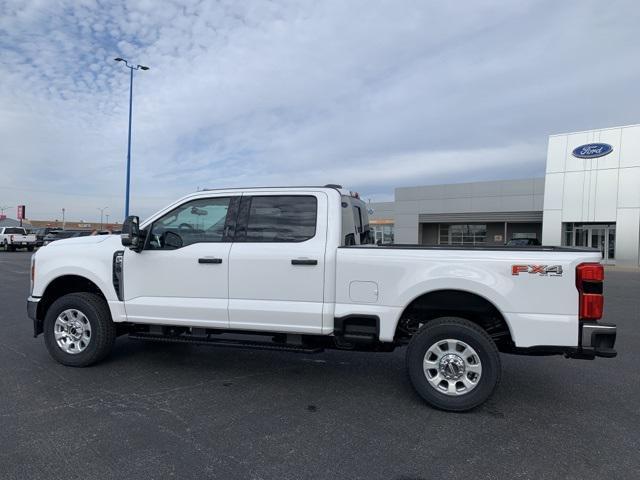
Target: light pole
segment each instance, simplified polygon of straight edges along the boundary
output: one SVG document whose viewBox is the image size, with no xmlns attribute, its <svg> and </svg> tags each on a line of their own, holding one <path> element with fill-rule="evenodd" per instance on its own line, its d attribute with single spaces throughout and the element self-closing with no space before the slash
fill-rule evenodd
<svg viewBox="0 0 640 480">
<path fill-rule="evenodd" d="M 65 215 L 66 209 L 64 208 L 62 208 L 62 230 L 66 229 L 65 228 Z"/>
<path fill-rule="evenodd" d="M 128 61 L 119 57 L 114 59 L 116 62 L 124 62 L 125 66 L 130 69 L 130 88 L 129 111 L 128 136 L 127 162 L 126 177 L 126 186 L 125 209 L 125 218 L 129 216 L 130 179 L 131 143 L 132 106 L 133 76 L 133 70 L 148 70 L 149 67 L 141 65 L 134 66 L 129 64 Z"/>
<path fill-rule="evenodd" d="M 107 226 L 109 226 L 109 216 L 110 216 L 109 214 L 105 214 L 106 222 Z"/>
<path fill-rule="evenodd" d="M 106 206 L 108 207 L 98 208 L 100 207 L 96 208 L 101 211 L 101 223 L 100 221 L 101 226 L 101 230 L 103 230 L 103 221 L 104 211 L 108 209 L 110 207 Z"/>
</svg>

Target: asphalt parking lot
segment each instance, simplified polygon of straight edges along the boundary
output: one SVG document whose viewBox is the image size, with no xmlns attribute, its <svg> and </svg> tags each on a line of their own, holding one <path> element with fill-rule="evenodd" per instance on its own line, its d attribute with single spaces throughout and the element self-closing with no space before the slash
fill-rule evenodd
<svg viewBox="0 0 640 480">
<path fill-rule="evenodd" d="M 0 252 L 0 445 L 0 477 L 4 479 L 240 478 L 245 479 L 430 479 L 434 478 L 499 479 L 631 479 L 640 477 L 640 273 L 636 270 L 607 271 L 605 320 L 618 324 L 617 358 L 591 361 L 567 360 L 561 357 L 523 357 L 503 355 L 503 381 L 489 403 L 469 413 L 455 414 L 437 411 L 425 405 L 411 389 L 405 374 L 403 349 L 390 354 L 327 352 L 315 355 L 138 342 L 120 337 L 111 358 L 86 370 L 57 365 L 47 354 L 42 338 L 32 339 L 32 327 L 25 310 L 30 253 Z"/>
</svg>

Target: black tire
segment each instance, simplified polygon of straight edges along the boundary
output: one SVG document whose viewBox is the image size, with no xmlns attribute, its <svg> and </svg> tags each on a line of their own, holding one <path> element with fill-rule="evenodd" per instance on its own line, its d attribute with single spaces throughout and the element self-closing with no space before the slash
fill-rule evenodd
<svg viewBox="0 0 640 480">
<path fill-rule="evenodd" d="M 68 366 L 83 367 L 91 365 L 98 362 L 106 357 L 112 349 L 116 338 L 116 328 L 113 322 L 107 305 L 104 299 L 95 293 L 79 292 L 65 295 L 54 302 L 47 311 L 44 322 L 44 338 L 46 346 L 51 356 L 60 363 Z M 91 338 L 85 349 L 78 353 L 68 353 L 58 346 L 54 334 L 54 327 L 56 320 L 61 313 L 68 309 L 77 309 L 85 315 L 90 324 L 91 330 Z"/>
<path fill-rule="evenodd" d="M 33 252 L 34 251 L 34 247 L 32 246 L 28 246 L 27 249 L 29 252 Z"/>
<path fill-rule="evenodd" d="M 501 364 L 498 350 L 494 342 L 486 332 L 476 324 L 465 319 L 454 317 L 442 317 L 431 321 L 424 325 L 418 333 L 411 339 L 406 354 L 406 362 L 409 378 L 416 392 L 429 404 L 439 409 L 460 412 L 470 410 L 486 401 L 491 395 L 499 383 L 501 374 Z M 456 395 L 448 395 L 437 390 L 428 380 L 423 365 L 428 350 L 437 342 L 446 339 L 453 339 L 463 341 L 476 352 L 480 360 L 482 371 L 476 386 L 467 393 Z M 444 382 L 445 387 L 449 382 Z"/>
<path fill-rule="evenodd" d="M 4 250 L 7 251 L 9 250 L 8 244 L 7 240 L 4 240 L 3 243 Z"/>
</svg>

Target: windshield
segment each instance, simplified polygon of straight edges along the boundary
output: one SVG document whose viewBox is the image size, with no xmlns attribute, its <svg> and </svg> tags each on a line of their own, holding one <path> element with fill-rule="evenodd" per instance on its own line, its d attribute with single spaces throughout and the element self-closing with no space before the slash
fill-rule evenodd
<svg viewBox="0 0 640 480">
<path fill-rule="evenodd" d="M 25 230 L 22 228 L 6 228 L 5 230 L 5 234 L 25 234 Z"/>
</svg>

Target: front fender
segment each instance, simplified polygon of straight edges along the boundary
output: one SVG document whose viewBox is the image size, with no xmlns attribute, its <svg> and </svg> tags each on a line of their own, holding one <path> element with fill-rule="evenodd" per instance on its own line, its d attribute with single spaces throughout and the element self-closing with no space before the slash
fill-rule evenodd
<svg viewBox="0 0 640 480">
<path fill-rule="evenodd" d="M 52 248 L 48 246 L 41 249 L 35 254 L 35 271 L 34 286 L 32 296 L 37 297 L 43 296 L 46 289 L 55 279 L 68 275 L 73 275 L 83 277 L 91 281 L 100 289 L 107 301 L 118 301 L 112 281 L 112 270 L 113 254 L 119 245 L 119 240 L 88 245 L 78 245 L 71 244 Z"/>
</svg>

